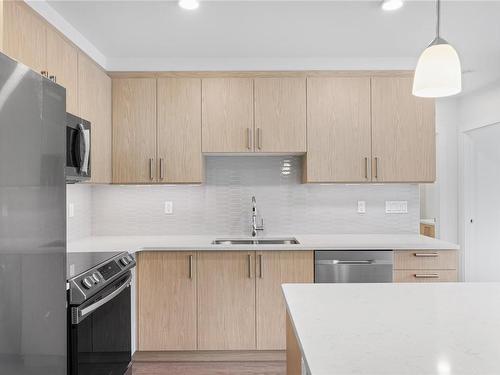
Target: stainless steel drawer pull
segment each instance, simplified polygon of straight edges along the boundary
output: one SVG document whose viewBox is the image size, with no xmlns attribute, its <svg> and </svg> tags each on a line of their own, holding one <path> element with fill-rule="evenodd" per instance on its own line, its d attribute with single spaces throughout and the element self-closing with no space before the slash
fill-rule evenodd
<svg viewBox="0 0 500 375">
<path fill-rule="evenodd" d="M 159 163 L 159 176 L 160 180 L 163 180 L 163 158 L 160 158 Z"/>
<path fill-rule="evenodd" d="M 435 252 L 433 253 L 414 253 L 414 256 L 417 257 L 438 257 L 439 255 L 439 254 Z"/>
<path fill-rule="evenodd" d="M 439 274 L 415 274 L 414 277 L 417 278 L 439 278 Z"/>
<path fill-rule="evenodd" d="M 189 279 L 192 279 L 193 277 L 193 255 L 189 255 Z"/>
<path fill-rule="evenodd" d="M 251 129 L 249 128 L 247 128 L 247 147 L 250 151 L 252 146 L 252 142 L 251 137 L 252 139 Z"/>
<path fill-rule="evenodd" d="M 368 157 L 363 158 L 365 159 L 365 179 L 368 179 Z"/>
<path fill-rule="evenodd" d="M 251 254 L 248 254 L 248 277 L 251 278 L 252 278 L 252 258 Z"/>
<path fill-rule="evenodd" d="M 154 168 L 153 164 L 153 160 L 151 157 L 149 160 L 149 168 L 150 180 L 153 180 L 154 179 L 153 172 L 153 168 Z"/>
<path fill-rule="evenodd" d="M 261 254 L 259 254 L 259 276 L 262 280 L 263 276 L 263 255 Z"/>
<path fill-rule="evenodd" d="M 378 157 L 376 157 L 374 158 L 375 162 L 375 179 L 378 179 Z"/>
<path fill-rule="evenodd" d="M 262 148 L 262 132 L 261 128 L 257 128 L 257 145 L 259 150 L 263 149 Z"/>
</svg>

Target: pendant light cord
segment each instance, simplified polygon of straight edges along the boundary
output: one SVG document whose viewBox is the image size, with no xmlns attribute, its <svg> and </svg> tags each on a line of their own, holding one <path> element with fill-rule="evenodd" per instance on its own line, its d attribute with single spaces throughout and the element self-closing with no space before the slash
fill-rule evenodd
<svg viewBox="0 0 500 375">
<path fill-rule="evenodd" d="M 437 0 L 436 3 L 436 13 L 437 17 L 436 28 L 436 38 L 439 38 L 440 36 L 440 0 Z"/>
</svg>

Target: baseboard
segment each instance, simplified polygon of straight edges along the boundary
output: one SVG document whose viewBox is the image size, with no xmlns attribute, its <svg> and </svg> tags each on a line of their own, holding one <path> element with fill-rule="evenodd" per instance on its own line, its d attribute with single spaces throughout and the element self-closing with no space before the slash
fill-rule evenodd
<svg viewBox="0 0 500 375">
<path fill-rule="evenodd" d="M 246 361 L 250 362 L 257 361 L 286 361 L 286 353 L 284 350 L 254 351 L 247 351 L 136 351 L 133 356 L 133 361 L 136 362 L 217 362 Z"/>
</svg>

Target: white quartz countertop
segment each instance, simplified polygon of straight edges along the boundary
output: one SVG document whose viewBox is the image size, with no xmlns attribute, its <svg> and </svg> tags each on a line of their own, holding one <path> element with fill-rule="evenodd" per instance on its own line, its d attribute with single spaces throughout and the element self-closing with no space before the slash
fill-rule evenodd
<svg viewBox="0 0 500 375">
<path fill-rule="evenodd" d="M 500 375 L 500 283 L 429 283 L 425 284 L 285 284 L 283 288 L 287 306 L 309 375 Z"/>
<path fill-rule="evenodd" d="M 132 253 L 146 250 L 171 251 L 181 251 L 240 250 L 244 251 L 253 250 L 263 251 L 268 250 L 325 250 L 329 249 L 354 250 L 379 249 L 423 250 L 428 249 L 436 250 L 445 249 L 459 249 L 458 245 L 416 234 L 337 234 L 333 235 L 288 235 L 267 237 L 263 238 L 285 238 L 294 237 L 299 241 L 300 245 L 213 245 L 212 241 L 217 238 L 227 238 L 227 236 L 208 235 L 204 236 L 104 236 L 94 236 L 68 242 L 67 247 L 69 252 L 94 251 L 128 251 Z"/>
</svg>

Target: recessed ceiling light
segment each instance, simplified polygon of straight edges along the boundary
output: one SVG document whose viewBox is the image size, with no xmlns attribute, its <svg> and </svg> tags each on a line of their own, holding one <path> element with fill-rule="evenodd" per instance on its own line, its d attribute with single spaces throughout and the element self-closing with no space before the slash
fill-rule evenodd
<svg viewBox="0 0 500 375">
<path fill-rule="evenodd" d="M 193 10 L 198 8 L 199 6 L 199 1 L 197 0 L 179 0 L 179 2 L 178 3 L 181 8 L 189 10 Z"/>
<path fill-rule="evenodd" d="M 382 9 L 386 11 L 391 11 L 396 10 L 402 7 L 403 5 L 403 0 L 383 0 L 382 5 Z"/>
</svg>

